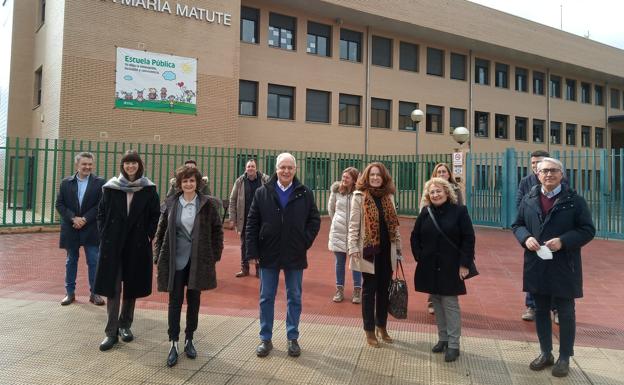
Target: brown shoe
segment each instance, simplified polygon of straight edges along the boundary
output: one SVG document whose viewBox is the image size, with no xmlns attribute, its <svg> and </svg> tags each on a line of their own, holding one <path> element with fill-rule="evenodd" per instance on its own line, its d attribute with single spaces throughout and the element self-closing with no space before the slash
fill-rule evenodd
<svg viewBox="0 0 624 385">
<path fill-rule="evenodd" d="M 66 306 L 74 302 L 75 300 L 75 294 L 73 293 L 69 294 L 69 293 L 62 299 L 61 304 L 62 306 Z"/>
<path fill-rule="evenodd" d="M 105 305 L 105 301 L 102 298 L 102 297 L 96 294 L 91 294 L 90 298 L 89 299 L 90 302 L 97 306 L 101 306 Z"/>
<path fill-rule="evenodd" d="M 387 332 L 387 331 L 386 327 L 376 327 L 376 333 L 377 337 L 383 340 L 384 342 L 389 343 L 393 343 L 393 339 L 391 338 Z"/>
<path fill-rule="evenodd" d="M 375 348 L 379 348 L 379 342 L 376 337 L 374 331 L 366 331 L 365 329 L 366 340 L 367 344 Z"/>
<path fill-rule="evenodd" d="M 242 267 L 240 271 L 235 275 L 237 278 L 249 276 L 249 267 Z"/>
</svg>

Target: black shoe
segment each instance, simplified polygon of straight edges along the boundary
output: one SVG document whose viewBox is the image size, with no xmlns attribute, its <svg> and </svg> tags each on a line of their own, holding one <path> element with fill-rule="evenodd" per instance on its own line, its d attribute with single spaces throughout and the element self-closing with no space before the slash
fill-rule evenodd
<svg viewBox="0 0 624 385">
<path fill-rule="evenodd" d="M 445 362 L 452 362 L 456 360 L 459 357 L 460 353 L 459 349 L 457 348 L 449 348 L 447 347 L 444 358 Z"/>
<path fill-rule="evenodd" d="M 291 340 L 288 340 L 288 355 L 292 357 L 296 357 L 300 356 L 301 353 L 301 349 L 296 338 Z"/>
<path fill-rule="evenodd" d="M 266 357 L 270 352 L 273 348 L 273 346 L 271 340 L 264 340 L 257 346 L 256 351 L 256 355 L 259 357 Z"/>
<path fill-rule="evenodd" d="M 105 305 L 105 301 L 102 298 L 102 297 L 96 294 L 91 294 L 89 299 L 89 303 L 90 302 L 97 306 L 101 306 Z"/>
<path fill-rule="evenodd" d="M 172 367 L 176 365 L 178 360 L 177 342 L 175 345 L 173 343 L 172 345 L 169 352 L 167 359 L 167 365 L 168 367 Z"/>
<path fill-rule="evenodd" d="M 260 268 L 259 264 L 256 264 L 255 267 L 255 276 L 256 278 L 260 278 Z"/>
<path fill-rule="evenodd" d="M 431 349 L 433 353 L 442 353 L 448 346 L 448 341 L 438 341 L 433 347 L 432 349 Z"/>
<path fill-rule="evenodd" d="M 133 341 L 134 337 L 132 332 L 131 332 L 130 328 L 119 328 L 119 335 L 121 336 L 121 340 L 125 342 L 129 342 Z"/>
<path fill-rule="evenodd" d="M 186 340 L 185 343 L 184 353 L 185 352 L 187 357 L 193 359 L 194 359 L 197 357 L 197 353 L 192 341 L 192 338 L 191 340 Z"/>
<path fill-rule="evenodd" d="M 116 336 L 113 337 L 107 336 L 101 343 L 99 347 L 100 351 L 106 351 L 110 349 L 116 344 L 118 343 L 118 337 Z"/>
<path fill-rule="evenodd" d="M 62 299 L 61 304 L 62 306 L 66 306 L 74 302 L 75 300 L 75 294 L 73 293 L 69 293 Z"/>
<path fill-rule="evenodd" d="M 567 360 L 559 358 L 554 365 L 551 372 L 553 376 L 558 377 L 565 377 L 568 375 L 569 371 L 569 360 Z"/>
<path fill-rule="evenodd" d="M 552 366 L 554 363 L 554 356 L 550 353 L 543 353 L 542 351 L 538 357 L 531 362 L 529 366 L 531 370 L 538 371 L 542 370 L 549 366 Z"/>
</svg>

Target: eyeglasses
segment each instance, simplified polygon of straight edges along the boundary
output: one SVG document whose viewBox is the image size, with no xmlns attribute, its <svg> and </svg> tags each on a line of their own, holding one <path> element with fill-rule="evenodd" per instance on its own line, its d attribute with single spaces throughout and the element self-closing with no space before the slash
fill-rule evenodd
<svg viewBox="0 0 624 385">
<path fill-rule="evenodd" d="M 544 168 L 539 170 L 539 171 L 542 175 L 555 174 L 561 172 L 561 170 L 556 168 Z"/>
</svg>

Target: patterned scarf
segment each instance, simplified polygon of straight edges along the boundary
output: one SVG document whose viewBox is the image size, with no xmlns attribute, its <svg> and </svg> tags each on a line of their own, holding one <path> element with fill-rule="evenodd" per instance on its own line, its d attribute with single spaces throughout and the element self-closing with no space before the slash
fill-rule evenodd
<svg viewBox="0 0 624 385">
<path fill-rule="evenodd" d="M 379 191 L 370 191 L 375 189 L 368 189 L 364 191 L 363 207 L 364 225 L 363 258 L 370 262 L 374 262 L 374 256 L 380 252 L 380 234 L 379 211 L 373 197 L 379 196 Z M 385 221 L 387 226 L 390 242 L 396 241 L 396 235 L 399 224 L 398 216 L 389 194 L 385 194 L 380 196 Z"/>
<path fill-rule="evenodd" d="M 121 174 L 116 177 L 112 177 L 102 188 L 107 188 L 124 191 L 125 192 L 135 192 L 140 191 L 143 187 L 154 186 L 156 185 L 146 177 L 142 177 L 138 179 L 133 181 L 129 181 Z"/>
</svg>

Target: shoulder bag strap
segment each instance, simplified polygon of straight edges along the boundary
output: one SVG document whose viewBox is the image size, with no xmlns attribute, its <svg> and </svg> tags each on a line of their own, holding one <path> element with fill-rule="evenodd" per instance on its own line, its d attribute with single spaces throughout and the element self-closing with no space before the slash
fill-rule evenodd
<svg viewBox="0 0 624 385">
<path fill-rule="evenodd" d="M 427 210 L 434 225 L 438 231 L 445 239 L 448 242 L 457 250 L 461 252 L 461 251 L 457 245 L 451 240 L 448 237 L 441 229 L 430 207 L 431 206 L 427 206 Z"/>
</svg>

